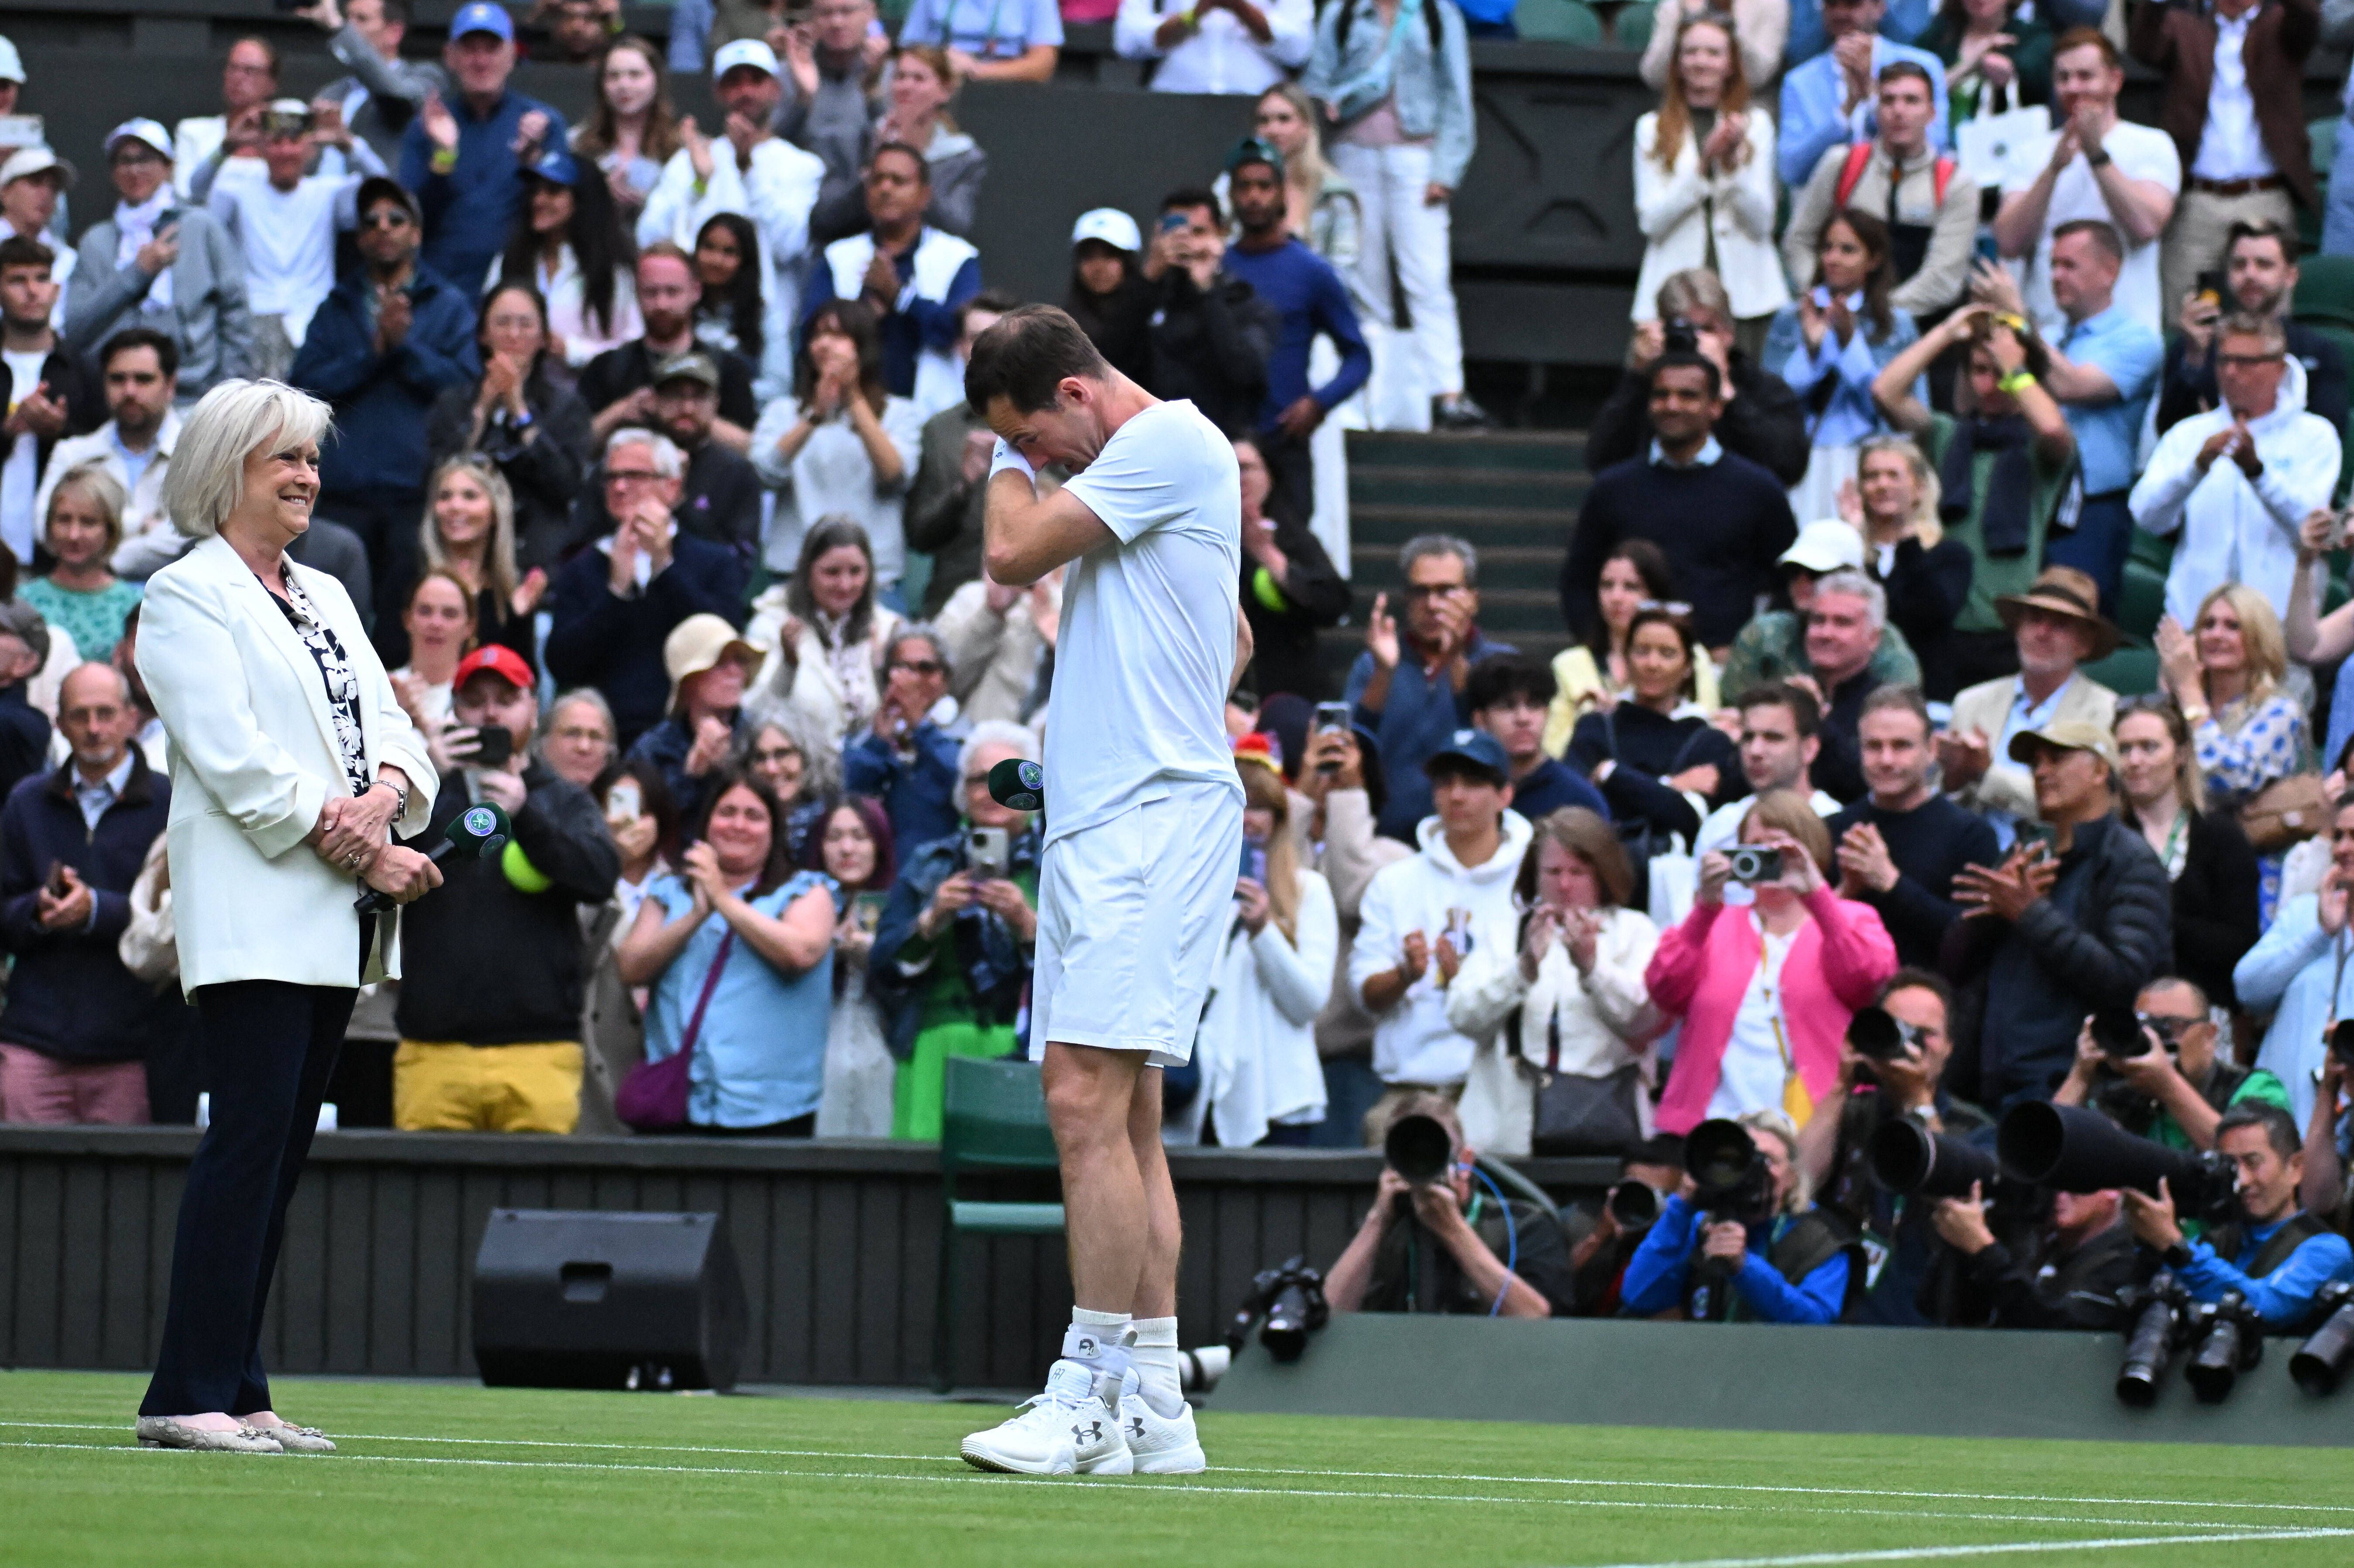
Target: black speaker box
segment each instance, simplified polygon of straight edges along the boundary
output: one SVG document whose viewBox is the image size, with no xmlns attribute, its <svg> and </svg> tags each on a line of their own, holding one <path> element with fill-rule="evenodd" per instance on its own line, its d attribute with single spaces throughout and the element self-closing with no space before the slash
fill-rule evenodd
<svg viewBox="0 0 2354 1568">
<path fill-rule="evenodd" d="M 493 1209 L 477 1255 L 472 1292 L 473 1345 L 479 1371 L 486 1385 L 617 1389 L 730 1389 L 737 1378 L 747 1330 L 748 1309 L 738 1264 L 717 1213 L 616 1213 Z"/>
</svg>

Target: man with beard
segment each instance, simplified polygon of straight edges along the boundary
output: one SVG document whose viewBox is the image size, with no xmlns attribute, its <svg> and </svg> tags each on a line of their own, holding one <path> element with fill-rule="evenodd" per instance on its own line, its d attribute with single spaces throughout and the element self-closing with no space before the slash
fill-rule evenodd
<svg viewBox="0 0 2354 1568">
<path fill-rule="evenodd" d="M 661 361 L 648 393 L 653 425 L 671 438 L 687 461 L 683 492 L 673 511 L 679 527 L 686 533 L 730 547 L 749 566 L 758 546 L 760 530 L 760 484 L 751 462 L 717 437 L 724 371 L 711 350 L 697 348 Z M 578 539 L 601 538 L 615 525 L 600 473 L 584 488 L 576 512 Z"/>
</svg>

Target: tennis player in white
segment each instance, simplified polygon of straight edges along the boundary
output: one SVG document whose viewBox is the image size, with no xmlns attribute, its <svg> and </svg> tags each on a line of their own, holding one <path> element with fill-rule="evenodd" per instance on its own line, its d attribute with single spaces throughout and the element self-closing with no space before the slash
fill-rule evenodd
<svg viewBox="0 0 2354 1568">
<path fill-rule="evenodd" d="M 1070 315 L 1050 306 L 1012 311 L 977 339 L 966 373 L 967 397 L 1001 438 L 984 503 L 984 566 L 996 583 L 1024 586 L 1068 562 L 1044 753 L 1045 822 L 1031 1033 L 1060 1161 L 1076 1309 L 1044 1392 L 1002 1425 L 964 1439 L 962 1456 L 980 1468 L 1041 1475 L 1192 1473 L 1205 1467 L 1191 1412 L 1180 1393 L 1175 1306 L 1181 1221 L 1161 1140 L 1162 1067 L 1188 1061 L 1236 881 L 1245 797 L 1224 726 L 1224 704 L 1248 651 L 1239 610 L 1239 475 L 1230 442 L 1188 401 L 1160 401 L 1107 364 Z M 1073 475 L 1060 490 L 1041 497 L 1034 471 L 1055 462 Z"/>
</svg>

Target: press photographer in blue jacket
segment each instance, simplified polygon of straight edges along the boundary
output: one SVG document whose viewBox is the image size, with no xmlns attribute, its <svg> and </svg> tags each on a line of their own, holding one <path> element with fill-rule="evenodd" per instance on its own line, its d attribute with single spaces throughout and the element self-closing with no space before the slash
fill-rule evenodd
<svg viewBox="0 0 2354 1568">
<path fill-rule="evenodd" d="M 1731 1217 L 1711 1223 L 1695 1200 L 1696 1185 L 1691 1174 L 1663 1205 L 1659 1218 L 1628 1264 L 1622 1283 L 1622 1316 L 1652 1317 L 1688 1310 L 1726 1319 L 1819 1325 L 1840 1320 L 1854 1277 L 1854 1233 L 1837 1216 L 1807 1202 L 1796 1166 L 1797 1134 L 1787 1117 L 1777 1111 L 1755 1111 L 1735 1119 L 1751 1136 L 1766 1171 L 1765 1217 L 1750 1224 Z M 1731 1266 L 1732 1302 L 1715 1310 L 1693 1298 L 1691 1277 L 1695 1257 Z"/>
</svg>

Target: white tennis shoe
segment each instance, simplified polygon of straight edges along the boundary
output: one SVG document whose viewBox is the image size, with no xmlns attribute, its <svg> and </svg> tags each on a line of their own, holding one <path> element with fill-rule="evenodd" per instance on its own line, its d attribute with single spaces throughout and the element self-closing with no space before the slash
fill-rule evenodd
<svg viewBox="0 0 2354 1568">
<path fill-rule="evenodd" d="M 1129 1392 L 1119 1401 L 1119 1427 L 1136 1475 L 1175 1475 L 1202 1473 L 1206 1467 L 1205 1457 L 1198 1440 L 1194 1414 L 1190 1404 L 1182 1404 L 1176 1417 L 1163 1418 L 1137 1393 Z"/>
<path fill-rule="evenodd" d="M 1023 1404 L 1016 1414 L 995 1427 L 966 1436 L 960 1452 L 967 1464 L 989 1471 L 1052 1476 L 1079 1474 L 1125 1476 L 1135 1468 L 1114 1407 L 1096 1393 L 1096 1375 L 1083 1363 L 1059 1359 L 1052 1368 L 1044 1392 Z"/>
</svg>

